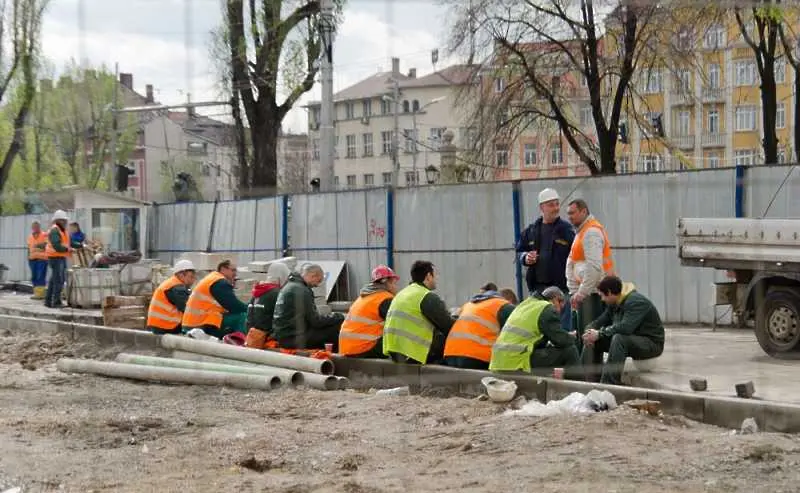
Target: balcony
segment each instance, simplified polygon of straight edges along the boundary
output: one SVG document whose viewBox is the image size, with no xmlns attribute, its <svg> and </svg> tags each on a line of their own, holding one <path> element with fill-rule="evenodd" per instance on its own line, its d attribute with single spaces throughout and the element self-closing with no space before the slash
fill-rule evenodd
<svg viewBox="0 0 800 493">
<path fill-rule="evenodd" d="M 726 134 L 720 133 L 704 133 L 702 136 L 702 147 L 725 147 Z"/>
<path fill-rule="evenodd" d="M 702 92 L 703 102 L 706 103 L 710 103 L 725 102 L 725 92 L 723 88 L 714 88 L 704 87 Z"/>
<path fill-rule="evenodd" d="M 680 91 L 671 93 L 671 104 L 674 106 L 688 106 L 694 105 L 695 100 L 692 94 L 687 91 Z"/>
<path fill-rule="evenodd" d="M 671 138 L 673 144 L 679 148 L 679 149 L 688 150 L 694 149 L 695 145 L 695 135 L 676 135 Z"/>
</svg>

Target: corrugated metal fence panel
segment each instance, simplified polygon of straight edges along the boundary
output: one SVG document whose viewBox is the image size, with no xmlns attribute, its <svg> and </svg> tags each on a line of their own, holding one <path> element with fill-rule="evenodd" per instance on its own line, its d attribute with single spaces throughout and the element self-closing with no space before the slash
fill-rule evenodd
<svg viewBox="0 0 800 493">
<path fill-rule="evenodd" d="M 216 204 L 216 214 L 214 224 L 214 233 L 212 243 L 212 251 L 220 251 L 235 252 L 240 265 L 244 265 L 253 260 L 253 252 L 255 248 L 255 228 L 251 226 L 256 223 L 256 200 L 246 200 L 244 201 L 232 201 L 220 202 Z"/>
<path fill-rule="evenodd" d="M 418 259 L 431 260 L 440 270 L 439 295 L 450 305 L 462 304 L 483 284 L 490 281 L 504 287 L 514 287 L 514 280 L 512 184 L 508 183 L 485 183 L 477 185 L 427 187 L 398 191 L 395 200 L 395 261 L 398 273 L 404 282 L 408 281 L 411 264 Z"/>
<path fill-rule="evenodd" d="M 157 247 L 156 256 L 163 261 L 171 263 L 184 252 L 191 251 L 204 251 L 207 247 L 213 209 L 213 203 L 179 203 L 157 206 Z"/>
<path fill-rule="evenodd" d="M 255 205 L 256 211 L 254 222 L 255 238 L 255 246 L 254 259 L 259 260 L 270 260 L 279 257 L 282 246 L 282 230 L 283 226 L 282 209 L 282 197 L 268 198 L 257 200 Z M 244 226 L 238 225 L 239 229 Z"/>
<path fill-rule="evenodd" d="M 745 170 L 745 216 L 750 217 L 761 217 L 766 212 L 765 218 L 800 218 L 800 167 L 793 165 L 788 166 L 753 167 Z"/>
<path fill-rule="evenodd" d="M 8 281 L 26 281 L 30 279 L 27 256 L 27 238 L 30 233 L 31 224 L 35 220 L 39 221 L 44 231 L 48 231 L 52 214 L 48 213 L 40 215 L 27 215 L 5 216 L 0 217 L 0 264 L 4 264 L 9 269 L 5 276 Z"/>
</svg>

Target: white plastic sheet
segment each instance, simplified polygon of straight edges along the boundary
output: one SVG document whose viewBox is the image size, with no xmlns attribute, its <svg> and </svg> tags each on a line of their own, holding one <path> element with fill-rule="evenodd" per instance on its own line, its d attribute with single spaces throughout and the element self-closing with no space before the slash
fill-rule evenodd
<svg viewBox="0 0 800 493">
<path fill-rule="evenodd" d="M 514 415 L 544 417 L 567 414 L 591 414 L 596 412 L 615 409 L 618 405 L 613 394 L 607 391 L 592 390 L 585 395 L 577 392 L 572 393 L 560 400 L 550 401 L 546 404 L 533 400 L 527 403 L 519 410 L 509 410 L 504 413 L 504 416 Z"/>
</svg>

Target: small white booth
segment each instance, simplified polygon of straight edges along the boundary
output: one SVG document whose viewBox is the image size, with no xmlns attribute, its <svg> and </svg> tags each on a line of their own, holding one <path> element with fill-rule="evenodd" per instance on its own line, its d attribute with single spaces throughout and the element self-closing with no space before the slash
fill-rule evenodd
<svg viewBox="0 0 800 493">
<path fill-rule="evenodd" d="M 134 198 L 108 192 L 93 190 L 74 190 L 74 218 L 70 219 L 79 223 L 87 239 L 100 241 L 106 251 L 126 252 L 135 250 L 141 252 L 143 259 L 147 254 L 147 203 Z"/>
</svg>

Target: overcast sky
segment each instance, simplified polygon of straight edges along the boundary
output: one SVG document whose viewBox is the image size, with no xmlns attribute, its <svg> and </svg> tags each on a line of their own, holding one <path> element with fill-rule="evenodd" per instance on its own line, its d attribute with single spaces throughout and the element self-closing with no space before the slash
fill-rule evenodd
<svg viewBox="0 0 800 493">
<path fill-rule="evenodd" d="M 144 84 L 154 84 L 156 99 L 163 103 L 184 103 L 188 91 L 194 101 L 219 100 L 213 66 L 210 60 L 210 33 L 222 21 L 220 0 L 184 0 L 83 0 L 85 14 L 81 22 L 79 0 L 52 0 L 44 25 L 43 46 L 45 56 L 60 69 L 71 59 L 87 59 L 91 65 L 106 65 L 112 73 L 117 62 L 121 71 L 133 73 L 135 89 L 144 94 Z M 439 48 L 444 58 L 443 8 L 433 0 L 348 0 L 344 22 L 336 39 L 334 91 L 338 91 L 379 70 L 389 70 L 392 56 L 401 57 L 401 71 L 415 66 L 421 75 L 432 70 L 430 55 L 432 49 Z M 305 110 L 295 110 L 284 122 L 284 128 L 296 132 L 306 130 Z M 318 84 L 303 100 L 319 99 L 320 90 Z M 228 108 L 211 109 L 204 112 L 210 115 L 229 113 Z M 187 50 L 187 32 L 190 43 Z"/>
</svg>

